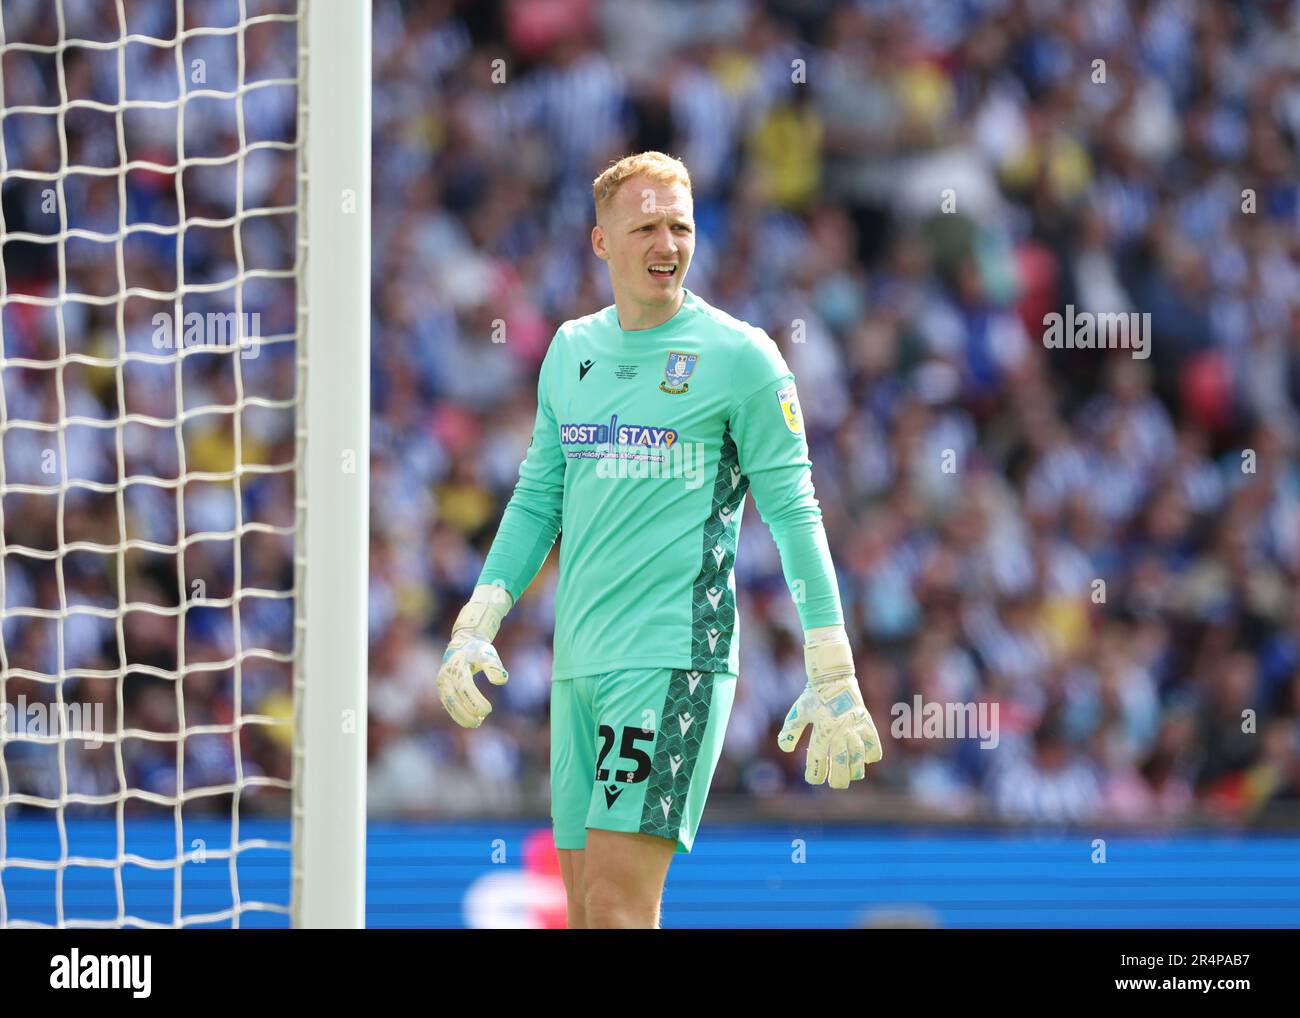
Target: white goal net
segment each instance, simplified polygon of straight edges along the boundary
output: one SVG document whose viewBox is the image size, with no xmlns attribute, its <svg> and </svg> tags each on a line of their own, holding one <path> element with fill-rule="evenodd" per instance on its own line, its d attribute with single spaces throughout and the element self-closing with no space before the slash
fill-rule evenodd
<svg viewBox="0 0 1300 1018">
<path fill-rule="evenodd" d="M 0 48 L 0 642 L 0 926 L 282 926 L 298 920 L 308 826 L 304 778 L 310 771 L 306 691 L 329 676 L 307 666 L 311 573 L 320 564 L 309 545 L 309 367 L 323 340 L 308 337 L 313 314 L 306 266 L 340 269 L 311 245 L 309 115 L 308 0 L 3 0 Z M 364 701 L 353 718 L 352 741 L 364 740 Z M 364 461 L 344 483 L 365 485 Z"/>
</svg>

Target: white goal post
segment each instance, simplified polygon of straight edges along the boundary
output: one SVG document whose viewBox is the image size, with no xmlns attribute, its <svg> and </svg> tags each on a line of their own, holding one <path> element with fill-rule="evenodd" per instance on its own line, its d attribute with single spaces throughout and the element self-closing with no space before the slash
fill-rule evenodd
<svg viewBox="0 0 1300 1018">
<path fill-rule="evenodd" d="M 299 56 L 306 64 L 305 172 L 301 179 L 306 192 L 306 378 L 305 493 L 306 527 L 304 663 L 294 677 L 300 691 L 302 744 L 295 754 L 294 872 L 294 924 L 309 928 L 364 926 L 365 805 L 367 705 L 370 285 L 371 0 L 342 3 L 308 0 L 307 45 Z"/>
<path fill-rule="evenodd" d="M 371 0 L 114 0 L 5 0 L 0 6 L 0 633 L 0 928 L 23 927 L 364 926 L 365 908 L 369 464 Z M 267 123 L 288 125 L 283 136 L 262 136 Z"/>
</svg>

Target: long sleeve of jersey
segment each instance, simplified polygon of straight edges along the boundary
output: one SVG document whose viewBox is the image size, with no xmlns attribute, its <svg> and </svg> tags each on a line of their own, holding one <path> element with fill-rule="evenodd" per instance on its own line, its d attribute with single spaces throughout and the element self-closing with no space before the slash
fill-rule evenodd
<svg viewBox="0 0 1300 1018">
<path fill-rule="evenodd" d="M 751 393 L 743 394 L 730 419 L 731 434 L 737 448 L 741 473 L 747 477 L 761 518 L 767 523 L 780 554 L 783 572 L 805 630 L 844 623 L 835 571 L 812 482 L 810 462 L 802 412 L 796 394 L 794 379 L 776 347 L 770 340 L 758 347 L 772 381 Z"/>
<path fill-rule="evenodd" d="M 530 445 L 520 468 L 519 477 L 478 580 L 478 584 L 497 583 L 504 585 L 516 602 L 536 576 L 561 530 L 566 461 L 560 444 L 558 426 L 550 403 L 548 379 L 555 343 L 544 360 L 539 375 L 536 417 Z"/>
</svg>

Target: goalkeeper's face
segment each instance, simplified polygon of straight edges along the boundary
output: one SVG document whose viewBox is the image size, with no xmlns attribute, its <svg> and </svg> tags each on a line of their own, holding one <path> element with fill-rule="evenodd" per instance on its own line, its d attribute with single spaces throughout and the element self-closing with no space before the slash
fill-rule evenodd
<svg viewBox="0 0 1300 1018">
<path fill-rule="evenodd" d="M 682 184 L 664 185 L 639 174 L 625 181 L 600 214 L 592 234 L 593 250 L 608 263 L 615 300 L 648 308 L 679 307 L 685 277 L 693 254 L 695 235 L 692 198 L 689 190 Z"/>
</svg>

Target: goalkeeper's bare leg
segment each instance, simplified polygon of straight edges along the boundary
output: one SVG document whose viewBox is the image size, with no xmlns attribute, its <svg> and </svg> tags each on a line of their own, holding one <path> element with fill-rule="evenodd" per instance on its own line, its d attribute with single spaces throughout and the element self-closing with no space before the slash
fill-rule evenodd
<svg viewBox="0 0 1300 1018">
<path fill-rule="evenodd" d="M 567 929 L 587 929 L 585 905 L 584 878 L 584 849 L 558 849 L 559 862 L 566 893 L 567 905 Z"/>
<path fill-rule="evenodd" d="M 561 869 L 568 897 L 569 928 L 659 928 L 660 903 L 666 877 L 676 846 L 673 840 L 646 834 L 618 832 L 588 827 L 586 850 L 560 850 Z"/>
</svg>

